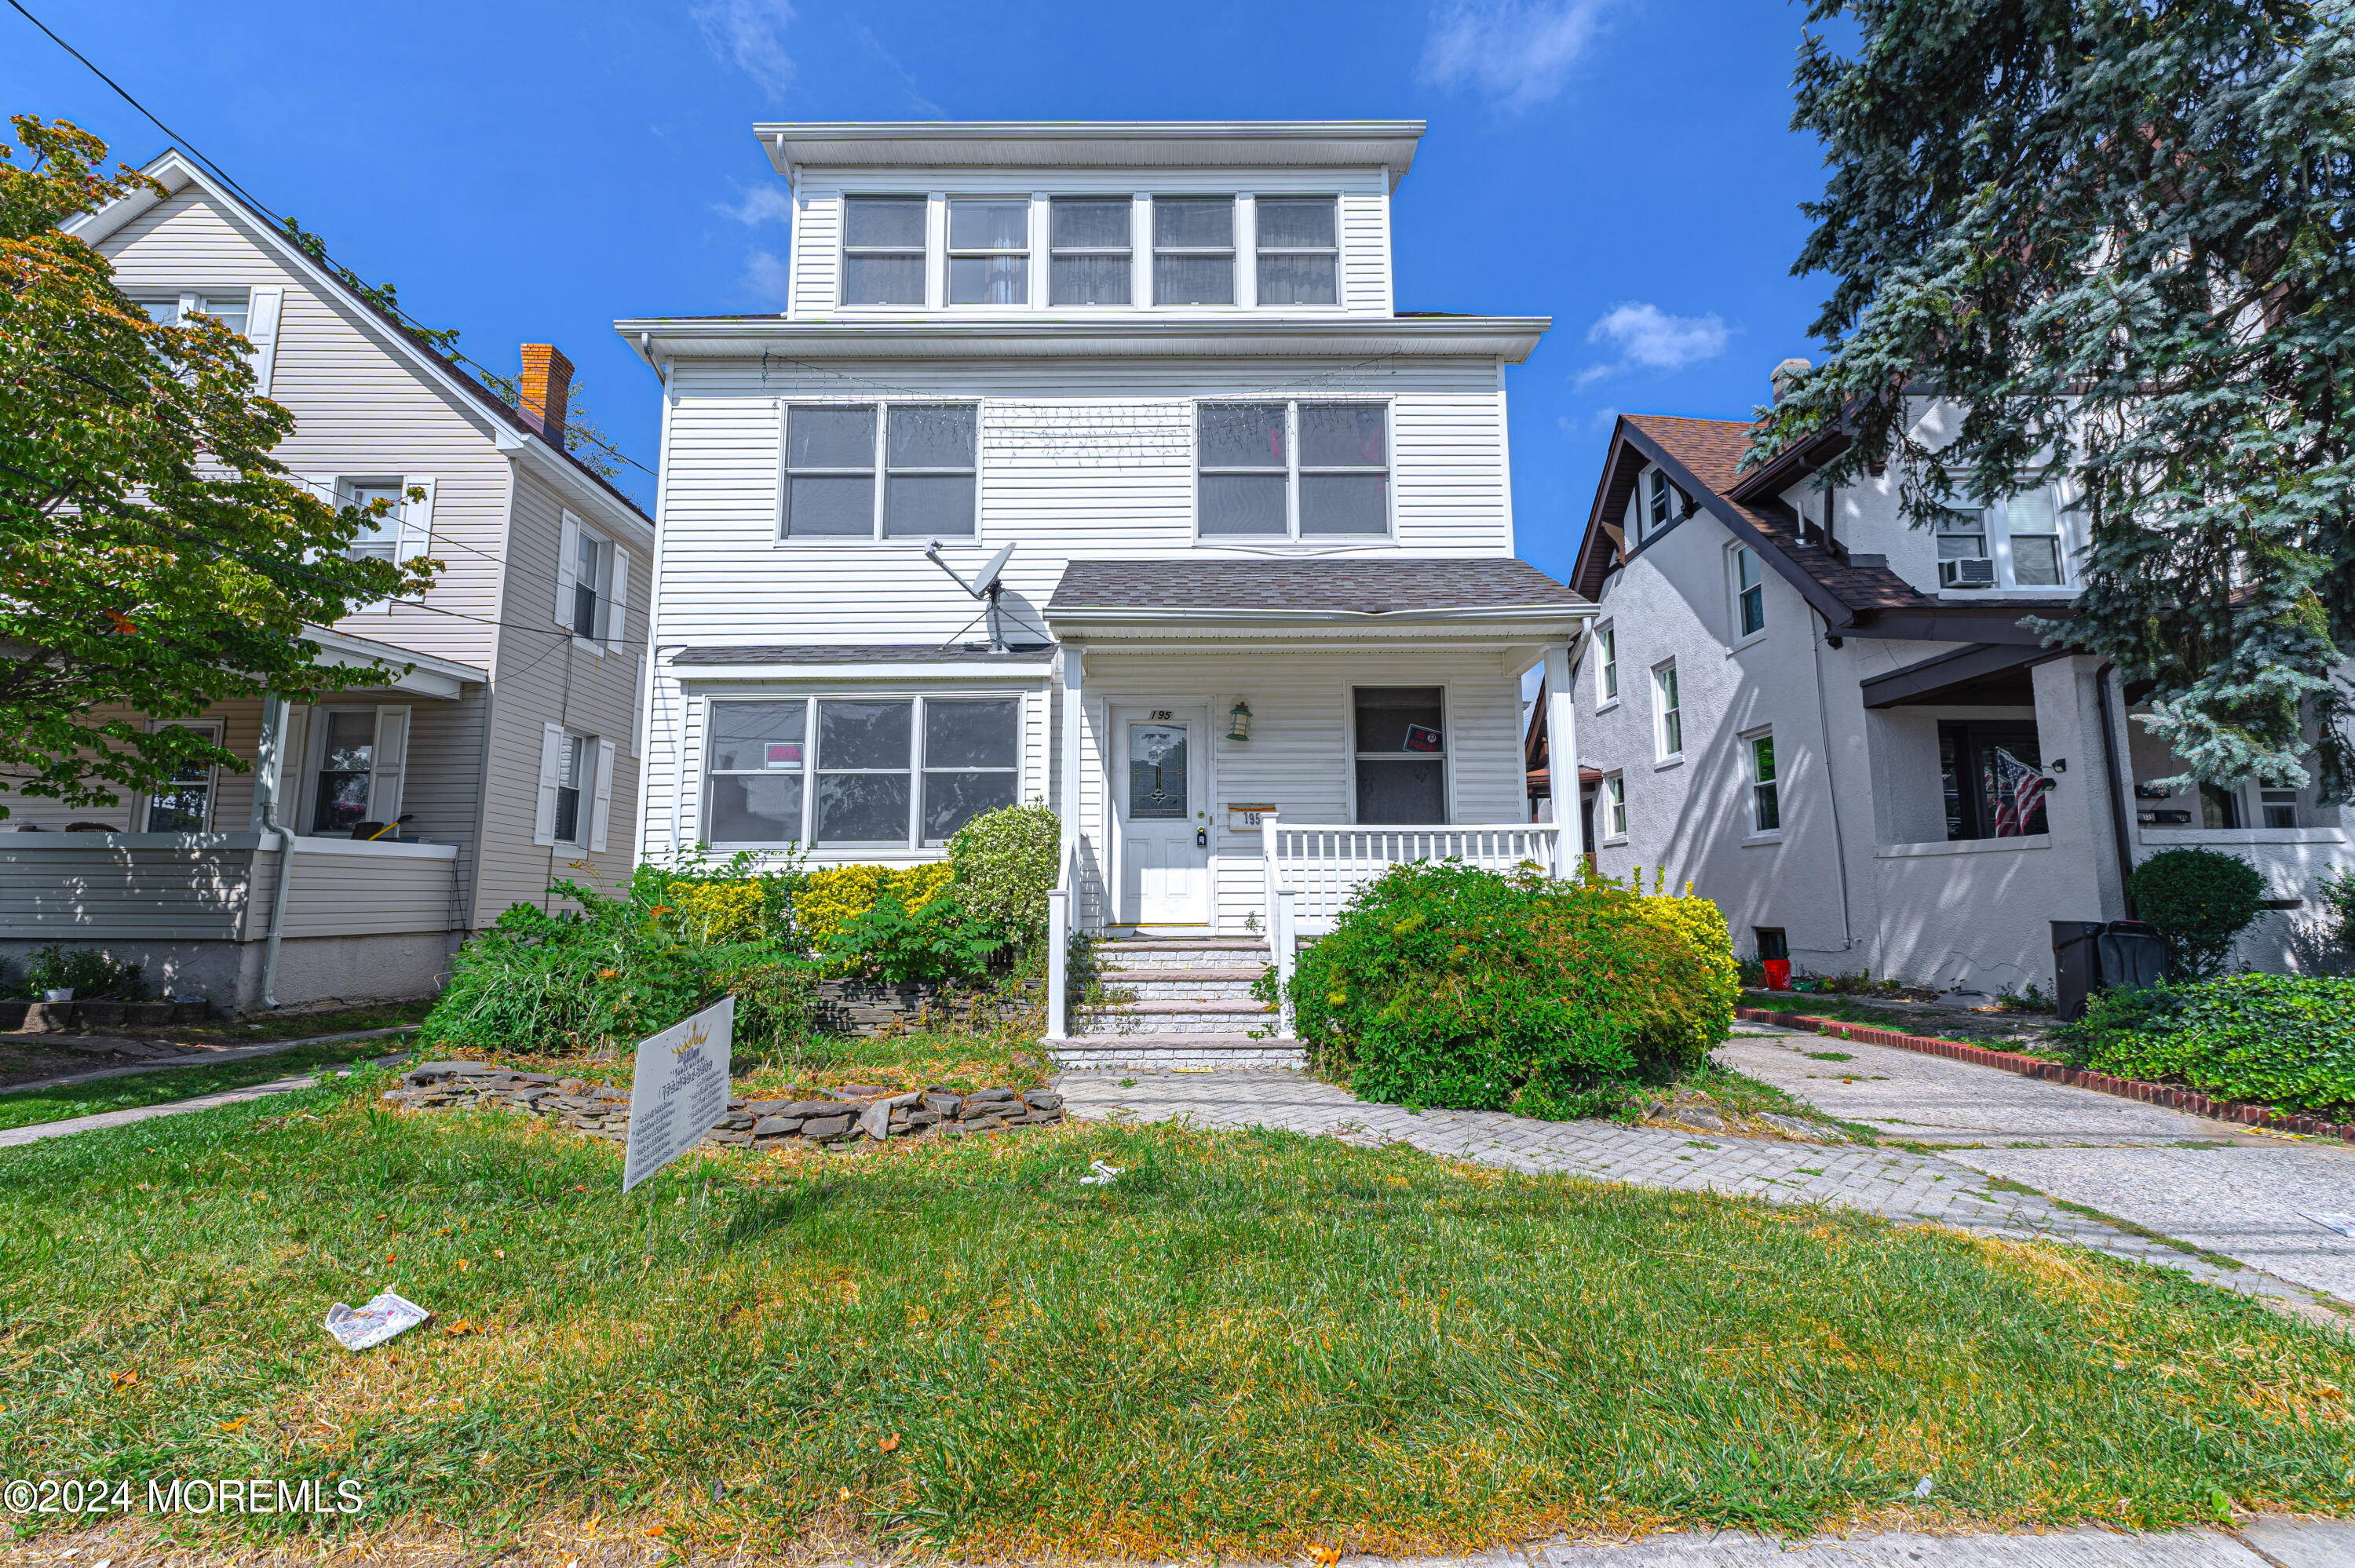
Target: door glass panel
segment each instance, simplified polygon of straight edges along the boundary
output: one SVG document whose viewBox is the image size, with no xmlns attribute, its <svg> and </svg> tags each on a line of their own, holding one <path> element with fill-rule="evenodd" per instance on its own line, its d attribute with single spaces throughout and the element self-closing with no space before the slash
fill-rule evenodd
<svg viewBox="0 0 2355 1568">
<path fill-rule="evenodd" d="M 1188 783 L 1187 726 L 1169 724 L 1132 724 L 1129 727 L 1129 760 L 1130 780 L 1128 814 L 1131 821 L 1183 820 L 1188 817 Z"/>
</svg>

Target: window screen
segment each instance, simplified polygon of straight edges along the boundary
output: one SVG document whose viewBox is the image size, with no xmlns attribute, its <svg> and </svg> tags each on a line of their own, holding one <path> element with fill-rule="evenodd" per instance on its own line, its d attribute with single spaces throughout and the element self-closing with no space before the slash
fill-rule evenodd
<svg viewBox="0 0 2355 1568">
<path fill-rule="evenodd" d="M 844 304 L 925 304 L 926 199 L 921 196 L 853 197 L 847 199 L 841 300 Z"/>
<path fill-rule="evenodd" d="M 1354 692 L 1357 801 L 1356 820 L 1361 823 L 1439 824 L 1446 821 L 1444 701 L 1442 688 L 1366 688 Z"/>
<path fill-rule="evenodd" d="M 709 815 L 704 836 L 714 844 L 784 844 L 799 842 L 803 831 L 806 701 L 798 699 L 783 702 L 714 702 L 709 708 L 707 771 L 709 777 Z"/>
</svg>

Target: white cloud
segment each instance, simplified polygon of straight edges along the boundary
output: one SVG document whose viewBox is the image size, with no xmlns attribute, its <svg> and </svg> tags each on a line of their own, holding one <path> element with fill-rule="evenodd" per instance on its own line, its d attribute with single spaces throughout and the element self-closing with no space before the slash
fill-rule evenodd
<svg viewBox="0 0 2355 1568">
<path fill-rule="evenodd" d="M 688 8 L 712 54 L 751 76 L 773 100 L 781 100 L 796 78 L 796 66 L 783 46 L 783 34 L 796 14 L 789 0 L 700 0 Z"/>
<path fill-rule="evenodd" d="M 789 225 L 793 215 L 793 202 L 788 189 L 781 185 L 759 185 L 741 188 L 741 200 L 734 205 L 724 203 L 715 204 L 715 209 L 750 227 L 772 220 Z"/>
<path fill-rule="evenodd" d="M 1594 323 L 1586 337 L 1590 344 L 1604 344 L 1617 350 L 1617 360 L 1588 366 L 1573 379 L 1577 387 L 1633 367 L 1672 372 L 1722 354 L 1732 332 L 1716 313 L 1692 317 L 1670 315 L 1649 302 L 1629 302 L 1617 305 Z"/>
<path fill-rule="evenodd" d="M 754 251 L 747 261 L 742 280 L 743 285 L 751 293 L 763 300 L 782 304 L 789 299 L 790 272 L 787 260 L 768 249 Z"/>
<path fill-rule="evenodd" d="M 1435 15 L 1418 72 L 1421 79 L 1443 89 L 1476 91 L 1492 98 L 1507 110 L 1518 111 L 1557 96 L 1593 37 L 1605 0 L 1455 0 Z"/>
</svg>

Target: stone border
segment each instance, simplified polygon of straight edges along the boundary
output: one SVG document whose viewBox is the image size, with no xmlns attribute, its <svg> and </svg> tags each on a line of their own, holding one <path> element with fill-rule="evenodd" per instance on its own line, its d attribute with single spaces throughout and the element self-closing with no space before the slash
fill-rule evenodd
<svg viewBox="0 0 2355 1568">
<path fill-rule="evenodd" d="M 877 1140 L 932 1133 L 957 1137 L 1064 1120 L 1062 1097 L 1048 1089 L 990 1088 L 962 1095 L 936 1086 L 917 1092 L 895 1094 L 885 1088 L 851 1087 L 817 1091 L 826 1098 L 792 1101 L 729 1098 L 726 1111 L 700 1140 L 711 1146 L 831 1148 L 847 1152 L 863 1138 Z M 421 1063 L 405 1073 L 403 1087 L 385 1093 L 385 1100 L 417 1109 L 487 1108 L 549 1118 L 580 1134 L 626 1142 L 630 1111 L 629 1090 L 469 1060 Z"/>
<path fill-rule="evenodd" d="M 0 1001 L 0 1032 L 42 1033 L 87 1032 L 97 1029 L 123 1028 L 165 1028 L 203 1024 L 211 1012 L 207 1000 L 137 1001 L 99 999 L 56 1003 L 23 1000 Z"/>
<path fill-rule="evenodd" d="M 1943 1038 L 1908 1034 L 1813 1015 L 1778 1013 L 1755 1008 L 1736 1008 L 1736 1016 L 1743 1021 L 1783 1025 L 1859 1043 L 1891 1047 L 1997 1069 L 2179 1110 L 2213 1119 L 2355 1142 L 2355 1123 L 2334 1123 L 2311 1115 L 2281 1112 L 2262 1105 L 2213 1098 L 2197 1090 L 2110 1075 L 2023 1054 L 1998 1051 Z"/>
</svg>

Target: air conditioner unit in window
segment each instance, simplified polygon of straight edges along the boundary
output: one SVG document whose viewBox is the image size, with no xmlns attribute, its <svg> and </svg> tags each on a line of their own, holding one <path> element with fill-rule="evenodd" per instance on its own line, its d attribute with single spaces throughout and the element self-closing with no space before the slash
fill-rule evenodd
<svg viewBox="0 0 2355 1568">
<path fill-rule="evenodd" d="M 1948 588 L 1990 588 L 1996 586 L 1996 567 L 1993 559 L 1987 557 L 1964 557 L 1939 561 L 1940 586 Z"/>
</svg>

